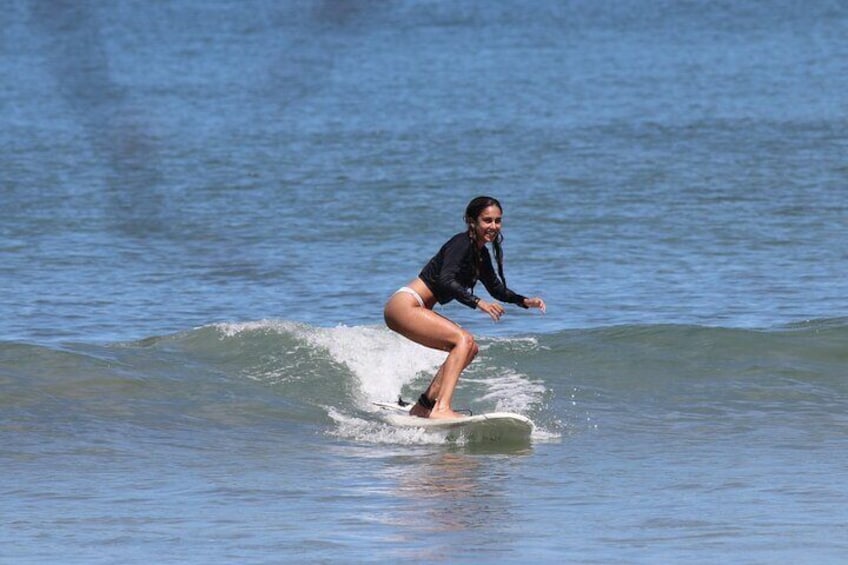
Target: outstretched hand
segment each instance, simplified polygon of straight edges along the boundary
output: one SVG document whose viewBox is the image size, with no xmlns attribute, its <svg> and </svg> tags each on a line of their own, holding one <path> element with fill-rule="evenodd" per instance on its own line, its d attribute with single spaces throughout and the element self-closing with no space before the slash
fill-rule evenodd
<svg viewBox="0 0 848 565">
<path fill-rule="evenodd" d="M 534 308 L 538 308 L 542 313 L 546 313 L 546 306 L 544 301 L 539 297 L 535 297 L 531 298 L 526 298 L 523 304 L 529 308 L 533 307 Z"/>
<path fill-rule="evenodd" d="M 497 323 L 505 311 L 503 306 L 497 302 L 491 302 L 491 303 L 481 300 L 477 304 L 477 308 L 487 314 Z M 531 298 L 526 298 L 523 303 L 527 308 L 537 308 L 544 314 L 546 310 L 546 306 L 544 301 L 539 297 L 535 297 Z"/>
<path fill-rule="evenodd" d="M 504 309 L 502 305 L 496 302 L 489 303 L 481 299 L 477 304 L 478 309 L 488 314 L 492 318 L 494 322 L 498 322 L 500 318 L 504 313 Z"/>
</svg>

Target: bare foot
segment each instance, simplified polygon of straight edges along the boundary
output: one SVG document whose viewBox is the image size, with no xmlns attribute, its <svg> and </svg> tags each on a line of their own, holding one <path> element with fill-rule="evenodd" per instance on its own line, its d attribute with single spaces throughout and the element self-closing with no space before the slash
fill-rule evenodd
<svg viewBox="0 0 848 565">
<path fill-rule="evenodd" d="M 430 412 L 429 417 L 431 419 L 452 419 L 461 418 L 465 416 L 458 413 L 449 408 L 442 408 L 438 405 Z"/>
</svg>

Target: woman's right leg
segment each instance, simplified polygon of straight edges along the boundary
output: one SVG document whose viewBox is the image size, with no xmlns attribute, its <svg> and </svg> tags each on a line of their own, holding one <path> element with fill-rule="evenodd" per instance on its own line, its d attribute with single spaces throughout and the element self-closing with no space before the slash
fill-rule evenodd
<svg viewBox="0 0 848 565">
<path fill-rule="evenodd" d="M 456 326 L 459 330 L 456 343 L 450 351 L 447 358 L 436 374 L 425 392 L 426 398 L 435 400 L 435 405 L 427 417 L 433 418 L 450 418 L 460 416 L 451 407 L 453 394 L 461 374 L 464 369 L 471 363 L 478 352 L 478 348 L 472 335 L 466 331 Z"/>
<path fill-rule="evenodd" d="M 469 365 L 479 351 L 472 335 L 453 322 L 429 309 L 419 306 L 413 296 L 396 293 L 387 303 L 385 311 L 385 319 L 389 328 L 426 347 L 448 351 L 448 357 L 438 371 L 424 395 L 437 402 L 428 416 L 432 418 L 451 418 L 460 416 L 451 409 L 452 396 L 462 371 Z"/>
</svg>

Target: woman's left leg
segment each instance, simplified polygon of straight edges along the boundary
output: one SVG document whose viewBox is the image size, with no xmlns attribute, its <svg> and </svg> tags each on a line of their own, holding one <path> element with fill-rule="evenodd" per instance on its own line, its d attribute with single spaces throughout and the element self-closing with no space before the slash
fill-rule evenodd
<svg viewBox="0 0 848 565">
<path fill-rule="evenodd" d="M 446 392 L 443 382 L 443 377 L 447 360 L 441 365 L 431 381 L 424 394 L 427 399 L 435 399 L 436 403 L 433 409 L 439 408 L 439 401 L 446 398 Z M 468 348 L 460 370 L 460 374 L 469 366 L 478 353 L 479 349 L 472 337 L 473 344 Z M 420 405 L 416 404 L 410 414 L 426 417 L 430 415 L 431 411 Z M 452 397 L 458 380 L 458 376 L 449 387 L 449 395 L 446 401 L 448 409 L 450 408 Z"/>
</svg>

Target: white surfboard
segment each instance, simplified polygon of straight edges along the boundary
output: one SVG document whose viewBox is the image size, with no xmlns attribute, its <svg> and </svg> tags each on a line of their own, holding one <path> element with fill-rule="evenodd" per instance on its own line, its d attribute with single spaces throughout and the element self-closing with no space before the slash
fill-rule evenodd
<svg viewBox="0 0 848 565">
<path fill-rule="evenodd" d="M 431 419 L 408 415 L 410 406 L 402 407 L 395 403 L 374 402 L 374 404 L 386 412 L 383 418 L 386 422 L 399 427 L 419 428 L 430 431 L 454 431 L 475 439 L 506 440 L 528 440 L 535 426 L 532 420 L 520 414 L 508 412 L 495 412 L 478 414 L 451 419 Z"/>
</svg>

